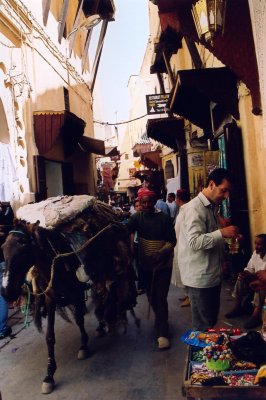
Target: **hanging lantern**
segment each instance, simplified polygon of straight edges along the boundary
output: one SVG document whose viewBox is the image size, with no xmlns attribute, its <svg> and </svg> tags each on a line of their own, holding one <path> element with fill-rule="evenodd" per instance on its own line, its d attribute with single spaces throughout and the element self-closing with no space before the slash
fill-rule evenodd
<svg viewBox="0 0 266 400">
<path fill-rule="evenodd" d="M 199 38 L 207 42 L 212 42 L 214 38 L 218 36 L 223 34 L 225 18 L 226 0 L 198 0 L 192 7 L 192 13 Z"/>
</svg>

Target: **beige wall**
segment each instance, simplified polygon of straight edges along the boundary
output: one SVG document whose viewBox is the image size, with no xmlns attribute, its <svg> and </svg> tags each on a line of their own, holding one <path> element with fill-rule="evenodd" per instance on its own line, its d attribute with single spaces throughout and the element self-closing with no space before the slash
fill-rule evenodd
<svg viewBox="0 0 266 400">
<path fill-rule="evenodd" d="M 251 113 L 252 105 L 251 97 L 248 90 L 242 88 L 239 104 L 240 114 L 240 122 L 243 135 L 243 142 L 246 174 L 248 193 L 249 212 L 251 232 L 251 238 L 254 238 L 254 235 L 261 233 L 266 233 L 266 200 L 265 202 L 266 184 L 265 174 L 266 168 L 266 149 L 263 142 L 263 122 L 261 116 L 255 116 Z"/>
<path fill-rule="evenodd" d="M 69 41 L 63 38 L 60 45 L 58 41 L 58 20 L 63 0 L 56 1 L 52 0 L 47 25 L 43 27 L 42 1 L 28 0 L 18 1 L 5 8 L 5 1 L 1 7 L 1 17 L 5 19 L 5 23 L 0 23 L 0 98 L 3 105 L 0 120 L 6 120 L 7 128 L 3 140 L 9 141 L 13 151 L 17 172 L 19 179 L 14 190 L 15 200 L 17 204 L 34 200 L 35 182 L 33 164 L 33 156 L 38 154 L 34 139 L 33 111 L 48 110 L 60 111 L 65 109 L 63 93 L 63 87 L 69 89 L 70 111 L 86 122 L 85 135 L 94 136 L 91 93 L 89 87 L 90 76 L 88 62 L 83 74 L 81 68 L 81 57 L 87 30 L 80 30 L 76 34 L 74 50 L 70 59 L 68 49 Z M 77 183 L 86 186 L 91 194 L 95 194 L 95 164 L 92 154 L 73 154 L 71 159 L 65 161 L 73 161 L 74 167 L 74 177 Z M 71 31 L 77 8 L 78 0 L 70 1 L 67 17 L 67 34 Z M 65 160 L 58 143 L 53 150 L 53 159 Z"/>
</svg>

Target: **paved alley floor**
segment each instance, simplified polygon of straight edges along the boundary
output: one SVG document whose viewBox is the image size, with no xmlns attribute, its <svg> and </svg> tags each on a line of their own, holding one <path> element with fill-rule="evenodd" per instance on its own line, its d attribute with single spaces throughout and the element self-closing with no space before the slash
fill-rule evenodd
<svg viewBox="0 0 266 400">
<path fill-rule="evenodd" d="M 54 392 L 46 396 L 51 400 L 169 400 L 183 400 L 182 391 L 183 372 L 187 349 L 180 339 L 183 333 L 191 327 L 190 307 L 181 308 L 178 298 L 183 296 L 183 291 L 171 285 L 169 296 L 169 316 L 172 338 L 172 349 L 162 352 L 157 352 L 153 326 L 153 315 L 147 320 L 148 307 L 146 295 L 139 296 L 136 310 L 137 316 L 141 318 L 141 327 L 137 328 L 129 314 L 129 324 L 127 333 L 118 332 L 113 335 L 99 339 L 95 337 L 96 321 L 92 311 L 86 315 L 86 328 L 90 336 L 91 357 L 82 361 L 77 360 L 77 353 L 79 345 L 79 332 L 74 323 L 67 323 L 58 316 L 56 322 L 56 350 L 57 370 L 55 375 L 56 385 Z M 23 316 L 19 310 L 13 309 L 10 313 L 9 322 L 13 330 L 13 336 L 0 341 L 0 390 L 2 394 L 2 400 L 42 400 L 45 396 L 40 393 L 42 381 L 46 374 L 47 353 L 44 333 L 39 333 L 31 322 L 29 327 L 25 328 Z M 237 319 L 228 321 L 223 318 L 224 314 L 231 308 L 232 304 L 230 293 L 230 285 L 225 282 L 222 291 L 222 304 L 218 327 L 242 327 L 244 321 Z M 90 308 L 90 299 L 87 306 Z"/>
</svg>

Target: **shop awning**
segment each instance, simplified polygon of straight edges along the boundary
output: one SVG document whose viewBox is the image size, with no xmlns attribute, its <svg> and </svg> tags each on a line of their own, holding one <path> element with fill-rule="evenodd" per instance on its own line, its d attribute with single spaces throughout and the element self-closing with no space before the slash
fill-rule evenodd
<svg viewBox="0 0 266 400">
<path fill-rule="evenodd" d="M 173 29 L 173 28 L 168 25 L 164 31 L 162 32 L 157 40 L 154 44 L 154 50 L 155 56 L 150 68 L 150 74 L 157 73 L 167 73 L 167 67 L 164 58 L 163 53 L 169 58 L 171 54 L 176 53 L 179 48 L 182 48 L 182 34 Z"/>
<path fill-rule="evenodd" d="M 132 151 L 133 149 L 133 155 L 134 157 L 138 157 L 142 155 L 141 154 L 145 153 L 151 150 L 152 144 L 150 143 L 137 143 L 133 146 Z"/>
<path fill-rule="evenodd" d="M 85 136 L 82 136 L 78 143 L 81 150 L 85 152 L 92 153 L 99 155 L 105 156 L 106 155 L 104 141 L 102 140 L 97 139 Z"/>
<path fill-rule="evenodd" d="M 35 140 L 40 155 L 43 155 L 47 152 L 52 149 L 57 139 L 61 136 L 63 144 L 65 156 L 67 157 L 71 155 L 83 134 L 85 126 L 85 121 L 68 111 L 35 111 L 33 114 Z"/>
<path fill-rule="evenodd" d="M 141 163 L 145 166 L 150 169 L 161 169 L 162 167 L 162 161 L 160 156 L 161 152 L 161 150 L 156 150 L 154 151 L 150 151 L 145 153 L 141 155 Z"/>
<path fill-rule="evenodd" d="M 203 45 L 220 60 L 223 64 L 228 66 L 247 86 L 251 92 L 254 114 L 260 114 L 261 110 L 260 86 L 257 61 L 253 35 L 249 4 L 249 0 L 236 0 L 232 1 L 227 1 L 226 7 L 225 28 L 222 37 L 215 38 L 212 44 L 202 42 Z M 160 20 L 162 31 L 166 30 L 168 26 L 174 29 L 177 33 L 181 32 L 184 36 L 189 38 L 193 41 L 199 41 L 191 11 L 191 7 L 195 0 L 157 0 Z"/>
<path fill-rule="evenodd" d="M 138 140 L 137 140 L 132 148 L 134 157 L 138 157 L 142 155 L 141 154 L 151 151 L 152 145 L 152 144 L 148 136 L 147 137 L 147 132 L 144 132 Z"/>
<path fill-rule="evenodd" d="M 119 156 L 120 154 L 116 146 L 114 147 L 105 147 L 105 142 L 102 140 L 97 139 L 85 136 L 82 136 L 78 144 L 82 151 L 99 155 L 101 155 L 104 157 L 110 157 Z"/>
<path fill-rule="evenodd" d="M 120 153 L 117 148 L 117 146 L 113 147 L 107 147 L 105 148 L 105 152 L 106 156 L 111 157 L 119 156 L 120 154 Z"/>
<path fill-rule="evenodd" d="M 184 120 L 181 118 L 168 117 L 170 118 L 163 118 L 149 119 L 147 122 L 147 136 L 159 142 L 176 151 L 178 150 L 179 144 L 185 144 L 185 139 Z"/>
<path fill-rule="evenodd" d="M 234 74 L 225 67 L 220 68 L 213 68 L 186 70 L 179 71 L 176 85 L 170 97 L 169 106 L 172 112 L 182 116 L 198 126 L 209 131 L 213 128 L 211 126 L 210 105 L 211 101 L 218 104 L 225 112 L 232 115 L 237 119 L 239 118 L 238 101 L 237 80 Z"/>
</svg>

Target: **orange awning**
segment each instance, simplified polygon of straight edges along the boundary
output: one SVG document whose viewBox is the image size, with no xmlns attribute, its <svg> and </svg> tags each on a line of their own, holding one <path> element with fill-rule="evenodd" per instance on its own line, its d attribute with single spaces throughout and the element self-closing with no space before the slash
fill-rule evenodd
<svg viewBox="0 0 266 400">
<path fill-rule="evenodd" d="M 161 152 L 161 150 L 156 150 L 154 151 L 150 151 L 142 154 L 141 157 L 141 163 L 145 166 L 150 169 L 161 169 L 162 167 L 162 160 L 160 156 Z"/>
</svg>

